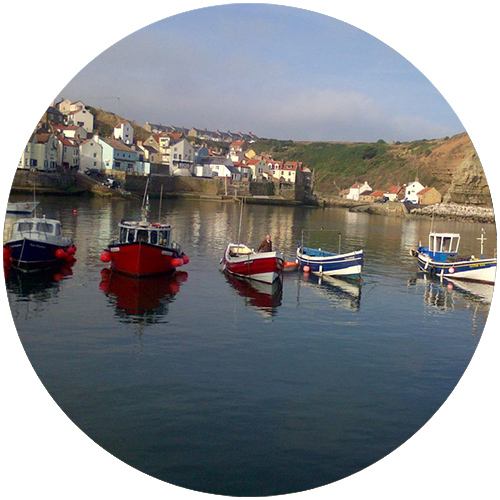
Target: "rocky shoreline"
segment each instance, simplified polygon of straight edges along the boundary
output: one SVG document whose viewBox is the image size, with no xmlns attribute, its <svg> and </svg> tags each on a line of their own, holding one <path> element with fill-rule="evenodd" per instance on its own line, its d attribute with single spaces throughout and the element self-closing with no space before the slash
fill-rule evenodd
<svg viewBox="0 0 500 500">
<path fill-rule="evenodd" d="M 439 204 L 410 210 L 410 215 L 420 217 L 424 216 L 429 217 L 435 217 L 453 220 L 459 220 L 483 223 L 495 223 L 495 220 L 493 208 L 468 205 L 462 205 L 454 203 L 443 203 Z"/>
</svg>

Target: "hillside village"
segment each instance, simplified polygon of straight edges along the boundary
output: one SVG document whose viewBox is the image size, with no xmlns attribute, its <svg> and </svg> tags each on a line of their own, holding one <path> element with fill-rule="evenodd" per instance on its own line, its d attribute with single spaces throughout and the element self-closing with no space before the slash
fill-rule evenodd
<svg viewBox="0 0 500 500">
<path fill-rule="evenodd" d="M 182 127 L 147 122 L 142 126 L 113 114 L 90 106 L 79 100 L 61 99 L 49 107 L 35 129 L 19 161 L 18 170 L 49 172 L 73 172 L 110 180 L 128 177 L 162 176 L 225 180 L 226 195 L 229 186 L 237 186 L 240 192 L 252 194 L 280 194 L 302 185 L 302 201 L 319 202 L 320 198 L 313 196 L 313 189 L 333 205 L 343 199 L 346 204 L 377 203 L 400 201 L 414 205 L 427 206 L 453 200 L 450 194 L 457 168 L 455 164 L 471 154 L 462 136 L 441 141 L 420 141 L 415 144 L 389 146 L 383 140 L 373 144 L 350 144 L 300 143 L 262 139 L 252 132 L 247 133 Z M 490 207 L 488 191 L 477 196 L 462 196 L 462 203 Z M 447 147 L 456 142 L 461 146 L 452 146 L 453 169 L 443 160 L 442 143 L 447 141 Z M 429 158 L 434 158 L 432 166 L 444 164 L 437 174 L 425 169 Z M 392 170 L 386 176 L 379 173 L 388 165 Z M 267 189 L 255 188 L 256 184 L 267 184 Z M 479 177 L 485 177 L 479 164 Z"/>
</svg>

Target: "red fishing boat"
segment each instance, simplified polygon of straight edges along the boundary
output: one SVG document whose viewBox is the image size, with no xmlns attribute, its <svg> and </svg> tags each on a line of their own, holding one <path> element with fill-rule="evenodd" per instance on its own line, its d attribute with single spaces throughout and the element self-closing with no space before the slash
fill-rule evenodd
<svg viewBox="0 0 500 500">
<path fill-rule="evenodd" d="M 148 222 L 147 217 L 148 211 L 147 202 L 143 206 L 143 216 L 141 221 L 126 221 L 122 220 L 119 224 L 119 239 L 110 243 L 106 249 L 102 252 L 100 257 L 102 262 L 110 262 L 112 270 L 136 277 L 150 276 L 174 272 L 179 267 L 188 263 L 190 258 L 182 251 L 180 246 L 171 239 L 171 226 L 167 224 Z"/>
<path fill-rule="evenodd" d="M 272 283 L 276 280 L 281 278 L 282 274 L 284 261 L 283 256 L 280 252 L 275 251 L 267 252 L 256 252 L 243 244 L 239 244 L 230 243 L 227 247 L 221 262 L 224 271 L 237 276 L 267 283 Z"/>
<path fill-rule="evenodd" d="M 148 276 L 173 272 L 179 267 L 189 262 L 189 258 L 175 242 L 171 241 L 171 226 L 167 224 L 151 223 L 144 221 L 123 221 L 119 223 L 120 237 L 118 241 L 111 242 L 101 254 L 101 261 L 110 263 L 113 270 L 136 277 Z"/>
</svg>

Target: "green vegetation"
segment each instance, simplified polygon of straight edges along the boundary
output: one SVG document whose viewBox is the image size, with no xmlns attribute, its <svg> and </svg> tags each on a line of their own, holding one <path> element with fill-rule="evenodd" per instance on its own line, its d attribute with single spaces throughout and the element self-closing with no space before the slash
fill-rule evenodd
<svg viewBox="0 0 500 500">
<path fill-rule="evenodd" d="M 433 169 L 432 153 L 435 148 L 443 144 L 444 140 L 429 140 L 425 139 L 408 142 L 389 144 L 380 139 L 373 143 L 300 142 L 274 140 L 276 139 L 260 139 L 251 146 L 257 154 L 268 153 L 277 160 L 298 160 L 315 170 L 315 190 L 322 192 L 336 193 L 358 181 L 368 181 L 373 188 L 384 189 L 393 184 L 401 184 L 418 177 L 423 184 L 432 185 L 440 189 L 447 187 L 445 179 L 437 176 Z"/>
</svg>

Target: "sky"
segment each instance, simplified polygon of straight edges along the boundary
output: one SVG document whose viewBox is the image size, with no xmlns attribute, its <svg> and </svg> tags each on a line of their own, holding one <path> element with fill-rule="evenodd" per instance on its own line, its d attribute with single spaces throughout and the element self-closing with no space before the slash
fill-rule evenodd
<svg viewBox="0 0 500 500">
<path fill-rule="evenodd" d="M 398 53 L 367 33 L 328 16 L 294 8 L 261 4 L 234 4 L 200 9 L 165 19 L 132 34 L 95 57 L 58 95 L 112 111 L 128 119 L 181 126 L 247 132 L 251 131 L 261 137 L 300 140 L 342 141 L 409 140 L 450 136 L 465 130 L 458 118 L 442 96 L 420 72 Z"/>
</svg>

